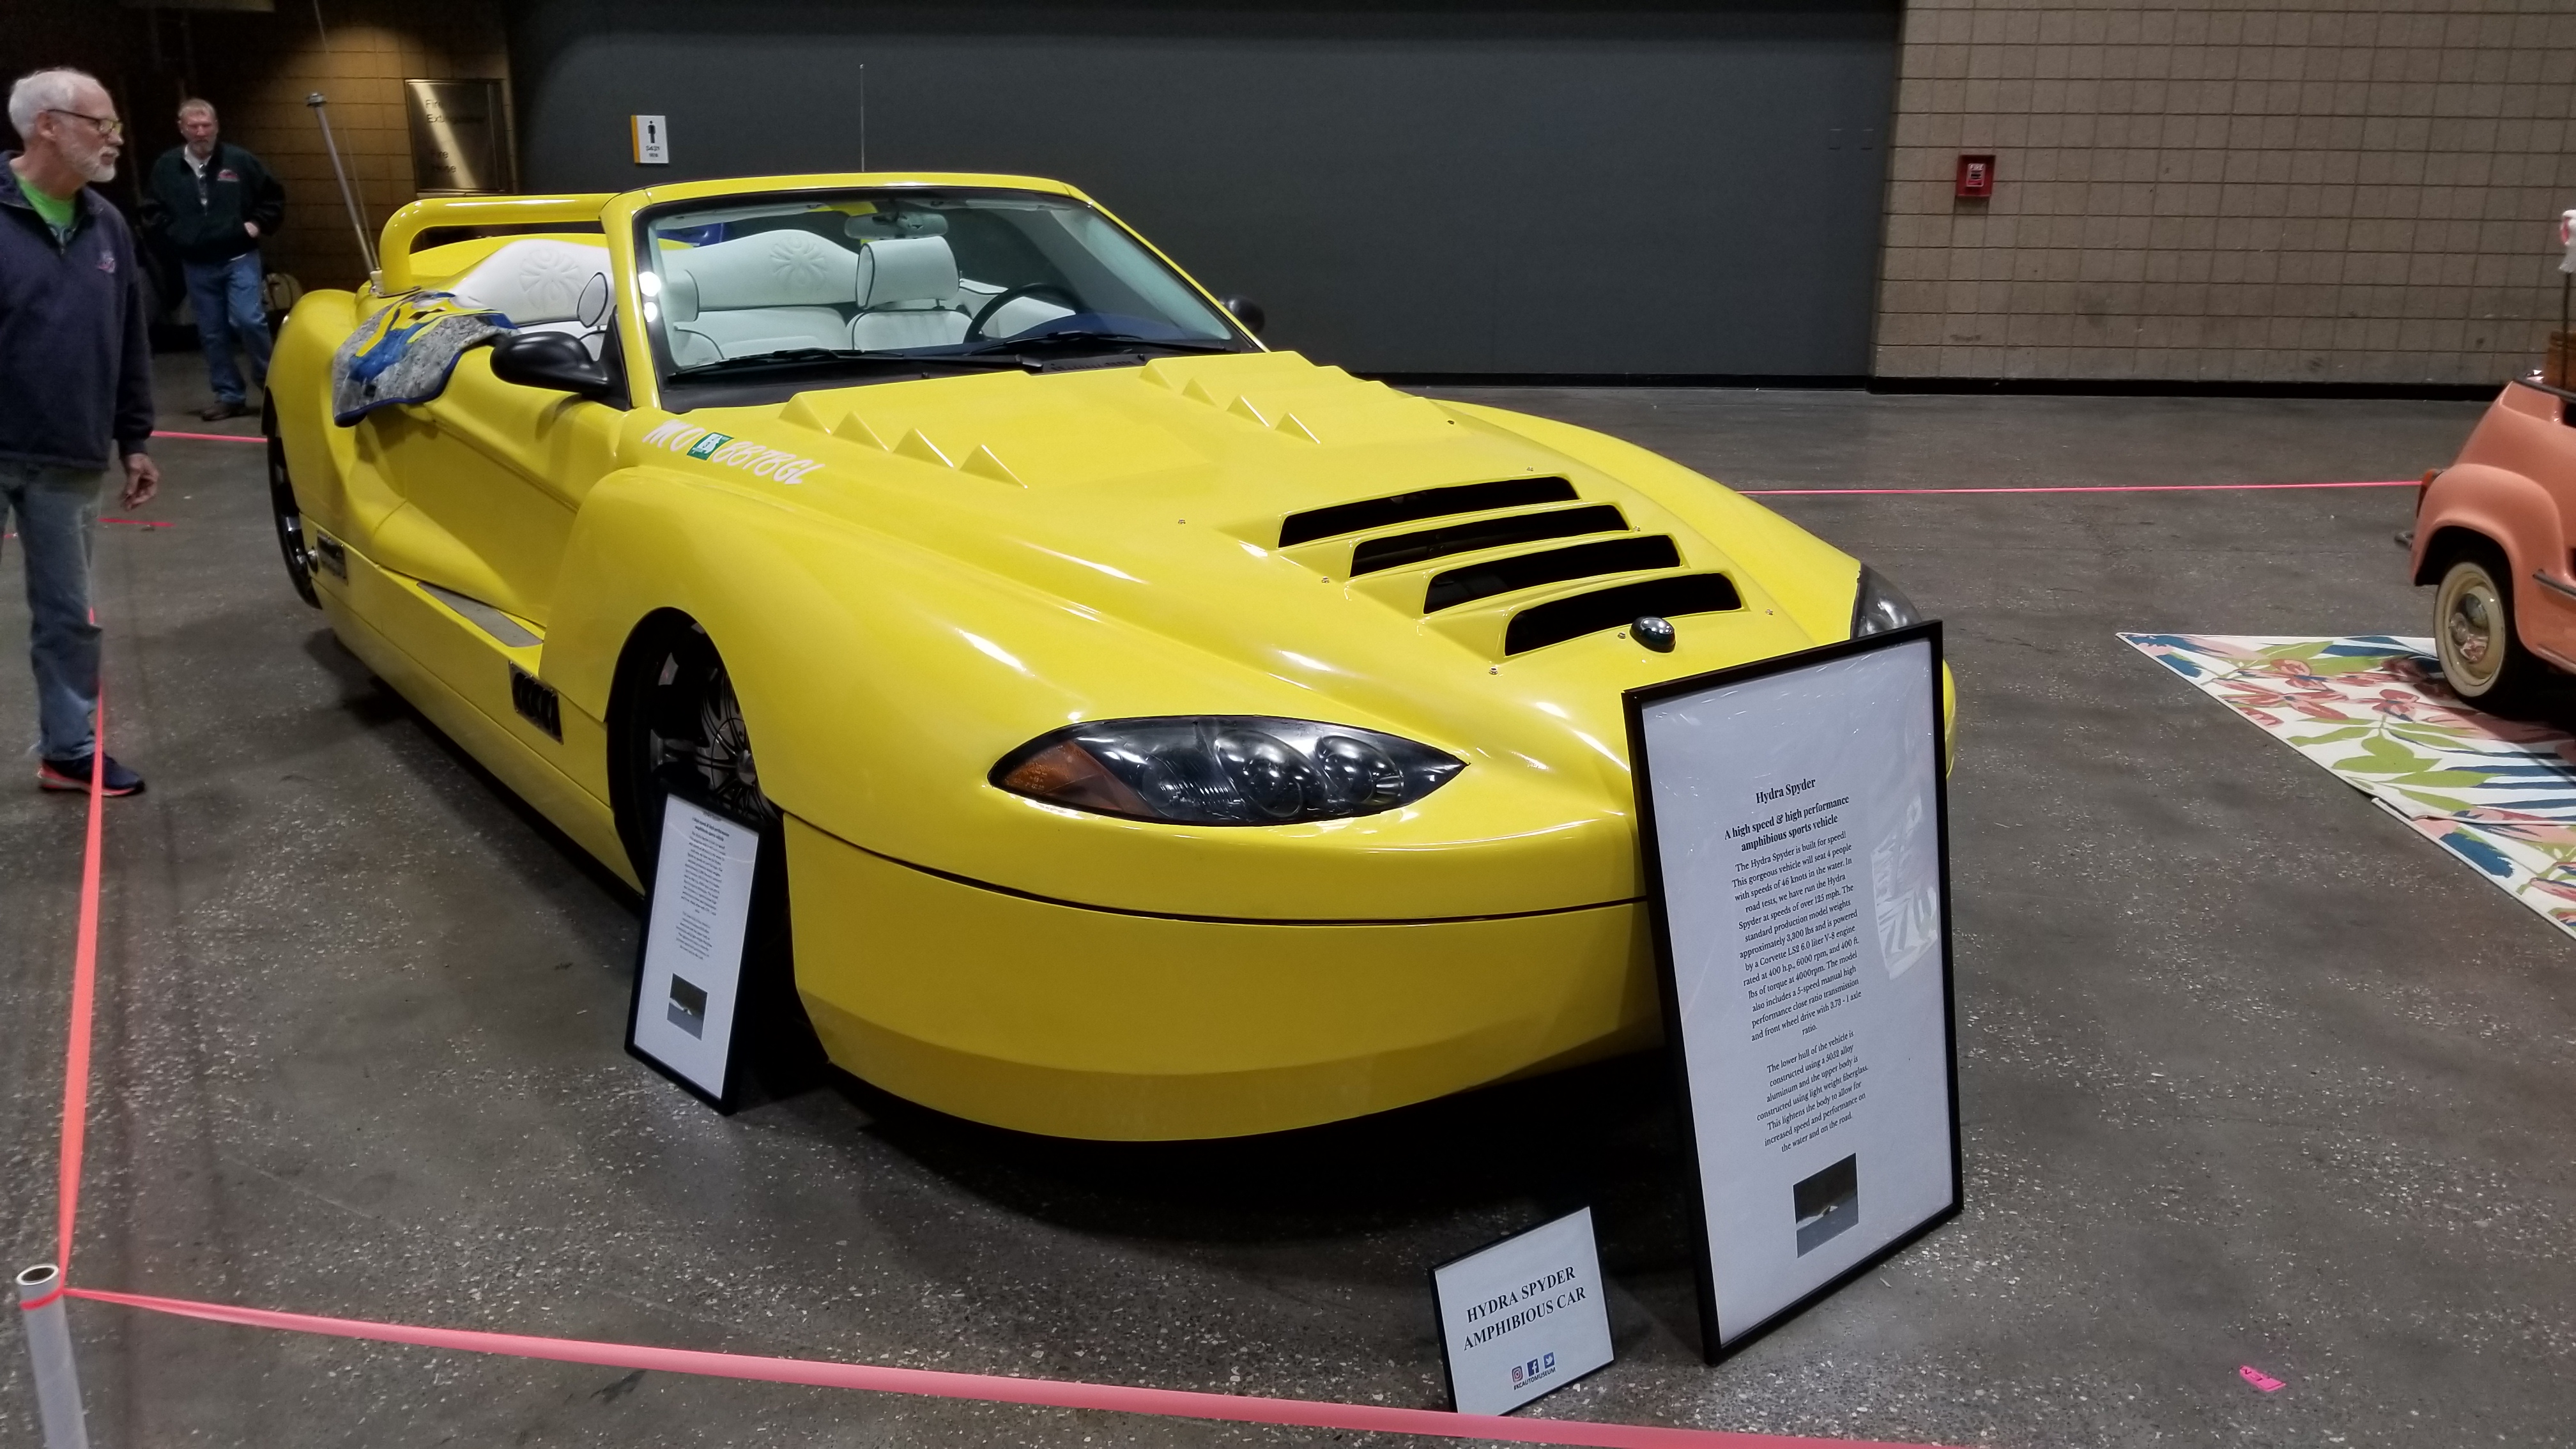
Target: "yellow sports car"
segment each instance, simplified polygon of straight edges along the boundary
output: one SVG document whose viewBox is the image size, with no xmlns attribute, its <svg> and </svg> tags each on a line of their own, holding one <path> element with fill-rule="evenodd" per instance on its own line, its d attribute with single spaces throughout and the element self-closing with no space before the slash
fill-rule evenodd
<svg viewBox="0 0 2576 1449">
<path fill-rule="evenodd" d="M 611 195 L 422 200 L 392 219 L 369 287 L 304 296 L 277 343 L 269 433 L 279 535 L 293 579 L 357 656 L 610 869 L 641 885 L 672 790 L 762 830 L 777 871 L 755 892 L 753 938 L 790 1007 L 766 1051 L 808 1050 L 901 1097 L 989 1124 L 1074 1138 L 1179 1139 L 1256 1133 L 1348 1118 L 1650 1044 L 1659 1034 L 1621 691 L 1915 621 L 1912 606 L 1852 558 L 1708 479 L 1616 439 L 1535 417 L 1412 396 L 1259 344 L 1245 322 L 1078 190 L 1048 180 L 984 175 L 824 175 L 689 183 Z"/>
</svg>

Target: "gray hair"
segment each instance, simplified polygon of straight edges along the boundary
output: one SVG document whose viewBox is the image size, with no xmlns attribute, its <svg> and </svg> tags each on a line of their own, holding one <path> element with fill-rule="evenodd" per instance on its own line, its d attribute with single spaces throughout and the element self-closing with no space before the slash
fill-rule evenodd
<svg viewBox="0 0 2576 1449">
<path fill-rule="evenodd" d="M 202 112 L 210 119 L 218 119 L 217 110 L 211 102 L 201 98 L 192 97 L 182 101 L 177 108 L 176 117 L 183 122 L 191 113 Z"/>
<path fill-rule="evenodd" d="M 99 85 L 94 76 L 76 69 L 54 68 L 32 72 L 18 79 L 11 88 L 7 105 L 9 122 L 21 138 L 31 140 L 38 117 L 48 110 L 75 110 L 81 84 Z"/>
</svg>

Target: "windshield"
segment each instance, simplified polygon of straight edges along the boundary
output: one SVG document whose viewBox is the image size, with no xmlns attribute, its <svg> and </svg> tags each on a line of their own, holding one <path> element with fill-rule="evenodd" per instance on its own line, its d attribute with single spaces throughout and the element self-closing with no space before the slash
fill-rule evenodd
<svg viewBox="0 0 2576 1449">
<path fill-rule="evenodd" d="M 1250 350 L 1244 335 L 1178 275 L 1111 220 L 1079 201 L 1037 193 L 907 188 L 766 198 L 728 197 L 652 214 L 645 223 L 643 281 L 667 379 L 685 384 L 766 371 L 917 363 L 900 376 L 948 365 L 967 367 L 1070 352 Z"/>
</svg>

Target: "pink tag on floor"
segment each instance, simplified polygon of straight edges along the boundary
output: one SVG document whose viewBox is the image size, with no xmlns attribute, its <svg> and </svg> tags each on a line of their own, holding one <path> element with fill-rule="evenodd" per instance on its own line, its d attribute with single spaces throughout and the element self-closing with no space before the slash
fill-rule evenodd
<svg viewBox="0 0 2576 1449">
<path fill-rule="evenodd" d="M 2269 1376 L 2251 1365 L 2246 1365 L 2239 1368 L 2238 1373 L 2246 1382 L 2260 1391 L 2269 1394 L 2277 1391 L 2285 1387 L 2284 1382 Z"/>
</svg>

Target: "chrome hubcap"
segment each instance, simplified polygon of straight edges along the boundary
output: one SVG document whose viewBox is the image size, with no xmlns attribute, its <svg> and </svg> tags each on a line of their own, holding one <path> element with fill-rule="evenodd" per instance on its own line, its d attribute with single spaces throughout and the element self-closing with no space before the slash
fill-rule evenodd
<svg viewBox="0 0 2576 1449">
<path fill-rule="evenodd" d="M 2444 666 L 2455 682 L 2474 693 L 2492 681 L 2507 651 L 2509 641 L 2502 638 L 2507 614 L 2492 582 L 2483 571 L 2464 567 L 2445 581 L 2439 627 Z"/>
<path fill-rule="evenodd" d="M 2465 662 L 2476 664 L 2483 662 L 2491 645 L 2490 621 L 2492 612 L 2484 598 L 2473 592 L 2463 594 L 2456 602 L 2450 620 L 2450 633 L 2454 649 Z"/>
</svg>

